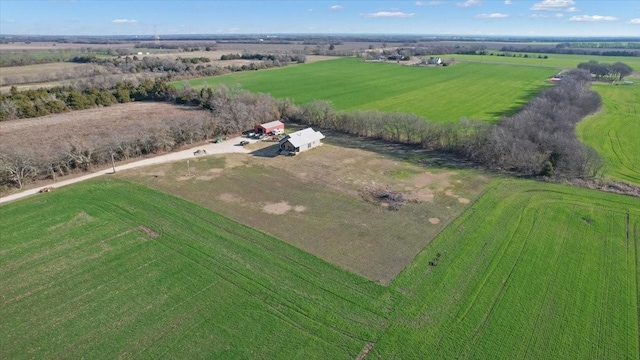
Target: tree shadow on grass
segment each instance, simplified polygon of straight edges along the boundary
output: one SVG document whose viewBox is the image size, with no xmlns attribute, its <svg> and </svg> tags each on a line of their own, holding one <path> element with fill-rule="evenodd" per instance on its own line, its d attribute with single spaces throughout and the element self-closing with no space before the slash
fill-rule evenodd
<svg viewBox="0 0 640 360">
<path fill-rule="evenodd" d="M 374 152 L 382 155 L 386 155 L 400 160 L 422 165 L 444 169 L 485 169 L 472 162 L 455 155 L 421 148 L 416 145 L 393 143 L 369 138 L 350 135 L 327 129 L 316 129 L 321 131 L 325 136 L 324 143 L 347 148 L 360 149 Z"/>
<path fill-rule="evenodd" d="M 499 122 L 502 118 L 512 116 L 520 111 L 525 106 L 536 96 L 545 89 L 549 87 L 549 85 L 540 85 L 536 87 L 529 90 L 517 100 L 513 104 L 513 105 L 505 109 L 499 110 L 501 111 L 490 112 L 489 115 L 498 119 Z"/>
</svg>

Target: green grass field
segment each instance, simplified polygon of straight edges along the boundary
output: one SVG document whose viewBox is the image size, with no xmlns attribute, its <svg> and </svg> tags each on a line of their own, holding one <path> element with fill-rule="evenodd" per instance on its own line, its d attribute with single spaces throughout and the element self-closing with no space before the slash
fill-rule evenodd
<svg viewBox="0 0 640 360">
<path fill-rule="evenodd" d="M 469 209 L 443 232 L 392 285 L 400 294 L 391 325 L 373 349 L 373 358 L 432 358 L 561 359 L 639 359 L 639 317 L 638 248 L 640 240 L 640 199 L 554 185 L 515 180 L 504 180 L 497 182 Z M 430 266 L 429 261 L 436 261 L 438 266 Z"/>
<path fill-rule="evenodd" d="M 375 339 L 386 324 L 388 305 L 385 288 L 339 269 L 280 241 L 179 199 L 133 184 L 116 180 L 84 183 L 0 207 L 0 226 L 3 235 L 0 244 L 0 357 L 5 359 L 26 358 L 283 358 L 338 358 L 353 359 L 371 339 Z"/>
<path fill-rule="evenodd" d="M 604 56 L 579 55 L 561 54 L 546 54 L 528 53 L 528 58 L 518 56 L 514 57 L 483 55 L 473 55 L 451 54 L 439 55 L 445 60 L 452 58 L 458 61 L 469 62 L 474 62 L 492 64 L 505 64 L 520 65 L 538 67 L 550 67 L 560 69 L 576 68 L 578 64 L 594 60 L 603 63 L 612 64 L 616 62 L 621 62 L 625 63 L 637 71 L 640 71 L 640 57 Z M 538 55 L 549 57 L 546 59 L 539 59 Z M 524 55 L 524 53 L 511 53 L 518 55 Z M 494 51 L 492 53 L 500 53 Z"/>
<path fill-rule="evenodd" d="M 195 79 L 186 81 L 193 87 L 216 86 L 222 84 L 229 86 L 240 84 L 245 89 L 255 92 L 268 93 L 277 98 L 289 98 L 300 104 L 319 99 L 331 101 L 338 110 L 351 110 L 358 109 L 413 113 L 433 121 L 444 122 L 455 121 L 463 117 L 492 121 L 497 121 L 501 116 L 511 114 L 522 106 L 543 87 L 549 85 L 544 81 L 558 71 L 552 68 L 537 68 L 508 65 L 499 66 L 483 64 L 463 63 L 448 67 L 424 67 L 402 66 L 392 63 L 367 63 L 355 58 L 344 58 L 262 71 L 237 73 L 216 77 Z M 176 87 L 186 82 L 175 82 Z"/>
<path fill-rule="evenodd" d="M 601 95 L 603 102 L 603 106 L 601 112 L 582 121 L 577 127 L 577 131 L 582 140 L 597 150 L 606 159 L 606 175 L 612 178 L 630 182 L 640 184 L 640 78 L 629 78 L 635 82 L 631 86 L 603 84 L 596 84 L 591 87 Z"/>
<path fill-rule="evenodd" d="M 640 199 L 516 179 L 496 180 L 476 203 L 441 233 L 389 287 L 383 287 L 346 272 L 282 242 L 185 201 L 132 183 L 113 180 L 87 182 L 0 207 L 0 225 L 4 235 L 0 244 L 0 287 L 2 291 L 0 339 L 0 355 L 4 358 L 114 357 L 137 358 L 175 357 L 317 359 L 355 358 L 368 343 L 374 343 L 371 358 L 458 358 L 566 358 L 621 359 L 638 358 L 638 243 L 640 239 Z"/>
</svg>

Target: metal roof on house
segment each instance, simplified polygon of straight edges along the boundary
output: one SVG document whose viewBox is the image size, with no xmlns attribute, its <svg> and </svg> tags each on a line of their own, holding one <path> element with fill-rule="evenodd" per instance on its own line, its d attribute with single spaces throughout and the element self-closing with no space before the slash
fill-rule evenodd
<svg viewBox="0 0 640 360">
<path fill-rule="evenodd" d="M 284 126 L 284 124 L 280 121 L 275 120 L 277 121 L 267 122 L 269 123 L 260 124 L 261 127 L 267 129 L 280 126 Z"/>
<path fill-rule="evenodd" d="M 311 128 L 307 128 L 302 130 L 289 134 L 286 138 L 282 140 L 283 142 L 288 141 L 295 147 L 299 147 L 303 145 L 311 143 L 318 140 L 324 139 L 325 137 L 321 132 L 315 131 Z"/>
</svg>

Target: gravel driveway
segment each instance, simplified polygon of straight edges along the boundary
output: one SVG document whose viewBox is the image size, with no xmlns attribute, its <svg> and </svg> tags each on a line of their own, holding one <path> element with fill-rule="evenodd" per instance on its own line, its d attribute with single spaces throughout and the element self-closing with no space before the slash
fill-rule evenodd
<svg viewBox="0 0 640 360">
<path fill-rule="evenodd" d="M 256 140 L 237 137 L 236 138 L 228 139 L 220 143 L 210 143 L 179 151 L 141 160 L 118 166 L 116 166 L 116 171 L 118 171 L 181 160 L 194 158 L 194 151 L 202 149 L 207 151 L 207 155 L 198 155 L 205 156 L 214 154 L 237 153 L 249 153 L 250 151 L 239 145 L 240 141 L 246 140 L 253 144 Z M 0 198 L 0 203 L 4 203 L 17 200 L 36 194 L 42 189 L 46 187 L 52 187 L 56 188 L 79 182 L 100 176 L 106 174 L 112 173 L 112 168 L 109 168 L 75 178 L 58 182 L 27 190 Z"/>
</svg>

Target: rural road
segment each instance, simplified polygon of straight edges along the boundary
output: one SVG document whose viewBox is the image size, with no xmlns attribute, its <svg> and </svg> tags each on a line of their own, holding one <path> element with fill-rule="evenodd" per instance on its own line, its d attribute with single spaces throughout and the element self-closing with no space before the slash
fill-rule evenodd
<svg viewBox="0 0 640 360">
<path fill-rule="evenodd" d="M 228 139 L 220 143 L 210 143 L 183 150 L 162 155 L 121 165 L 115 167 L 116 172 L 129 169 L 175 161 L 195 158 L 194 151 L 201 149 L 206 151 L 208 155 L 198 155 L 197 157 L 205 156 L 214 154 L 237 153 L 247 153 L 251 152 L 239 144 L 240 141 L 247 140 L 254 144 L 257 140 L 235 137 L 237 138 Z M 113 169 L 109 168 L 75 178 L 61 181 L 36 188 L 26 190 L 0 198 L 0 204 L 18 200 L 38 193 L 41 189 L 51 186 L 55 188 L 72 184 L 87 180 L 106 174 L 112 173 Z"/>
</svg>

